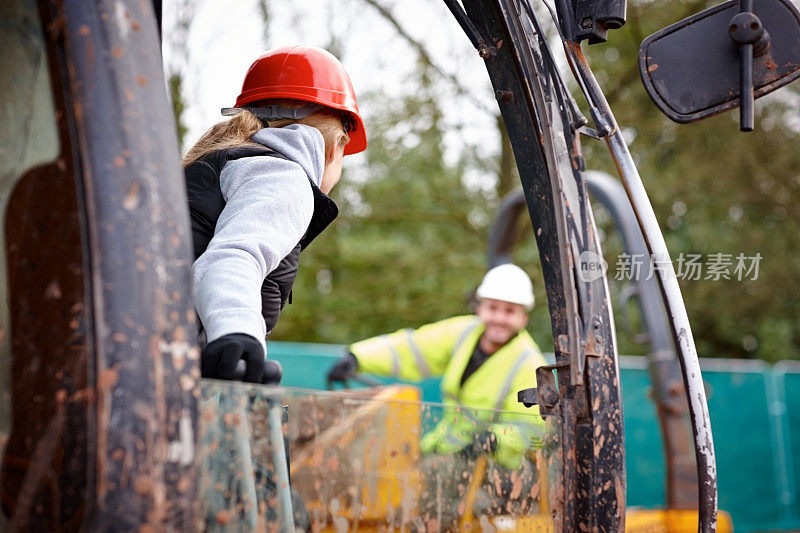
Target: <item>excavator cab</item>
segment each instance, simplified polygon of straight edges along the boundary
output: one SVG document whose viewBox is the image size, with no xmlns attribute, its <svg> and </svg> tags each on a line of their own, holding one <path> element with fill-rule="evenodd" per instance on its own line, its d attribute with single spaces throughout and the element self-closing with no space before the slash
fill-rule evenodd
<svg viewBox="0 0 800 533">
<path fill-rule="evenodd" d="M 538 405 L 546 423 L 540 448 L 525 449 L 530 475 L 510 479 L 510 492 L 530 495 L 524 507 L 487 504 L 482 495 L 505 481 L 486 453 L 475 453 L 446 480 L 427 475 L 417 443 L 426 431 L 451 415 L 474 426 L 476 435 L 505 417 L 503 412 L 440 412 L 403 387 L 374 393 L 316 393 L 201 381 L 190 288 L 191 242 L 179 150 L 160 61 L 160 1 L 8 0 L 0 3 L 2 82 L 0 185 L 0 504 L 0 530 L 218 530 L 290 529 L 291 524 L 324 529 L 425 527 L 456 508 L 457 527 L 557 531 L 617 531 L 626 528 L 624 432 L 615 327 L 605 276 L 581 276 L 582 258 L 602 255 L 584 175 L 581 136 L 607 143 L 650 254 L 669 257 L 648 197 L 621 132 L 583 53 L 582 41 L 601 42 L 625 22 L 625 1 L 555 0 L 550 32 L 527 0 L 444 0 L 487 68 L 512 145 L 542 265 L 553 338 L 554 362 L 538 370 L 538 388 L 520 392 L 520 402 Z M 698 475 L 698 528 L 709 532 L 717 528 L 716 471 L 713 441 L 697 355 L 678 281 L 667 271 L 657 275 L 686 393 Z M 742 87 L 738 101 L 728 92 L 709 100 L 714 112 L 739 105 L 780 85 L 758 69 L 772 67 L 759 48 L 761 37 L 741 40 Z M 668 84 L 650 58 L 680 58 L 683 47 L 657 49 L 670 39 L 654 36 L 642 60 L 656 99 L 669 108 L 691 82 Z M 786 1 L 759 2 L 755 11 L 743 0 L 738 11 L 768 17 L 766 4 L 791 14 L 778 20 L 797 22 L 796 10 Z M 575 101 L 558 65 L 567 64 L 587 104 L 585 112 Z M 565 55 L 557 61 L 546 35 L 560 35 Z M 436 483 L 456 480 L 455 498 L 443 498 Z M 777 77 L 789 81 L 798 75 L 795 65 L 781 65 Z M 778 49 L 780 25 L 766 27 Z M 729 1 L 720 12 L 735 15 Z M 681 25 L 694 37 L 691 20 Z M 755 56 L 755 75 L 746 67 Z M 309 448 L 309 441 L 330 443 Z"/>
<path fill-rule="evenodd" d="M 14 0 L 0 3 L 2 51 L 0 170 L 0 442 L 0 531 L 55 531 L 135 529 L 149 522 L 187 531 L 194 528 L 196 408 L 196 385 L 199 376 L 188 271 L 191 245 L 175 128 L 164 88 L 157 27 L 150 3 L 61 2 Z"/>
</svg>

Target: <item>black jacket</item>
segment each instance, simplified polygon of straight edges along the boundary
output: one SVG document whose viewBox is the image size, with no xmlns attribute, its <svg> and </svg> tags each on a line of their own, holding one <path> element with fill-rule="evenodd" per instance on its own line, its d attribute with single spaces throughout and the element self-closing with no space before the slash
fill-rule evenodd
<svg viewBox="0 0 800 533">
<path fill-rule="evenodd" d="M 243 146 L 214 152 L 192 163 L 185 168 L 185 177 L 191 222 L 194 254 L 195 260 L 204 253 L 213 236 L 217 221 L 225 205 L 220 185 L 220 174 L 226 163 L 243 157 L 264 156 L 287 158 L 265 147 Z M 314 197 L 314 213 L 305 234 L 295 247 L 265 279 L 261 287 L 262 315 L 265 321 L 267 336 L 272 331 L 278 319 L 280 312 L 290 297 L 291 291 L 297 272 L 300 252 L 334 220 L 338 214 L 338 208 L 333 200 L 326 195 L 309 179 Z"/>
</svg>

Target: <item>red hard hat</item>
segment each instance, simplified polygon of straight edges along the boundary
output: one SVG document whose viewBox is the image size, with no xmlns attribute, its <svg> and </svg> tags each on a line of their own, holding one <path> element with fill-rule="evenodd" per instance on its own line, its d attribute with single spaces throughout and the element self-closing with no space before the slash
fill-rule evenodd
<svg viewBox="0 0 800 533">
<path fill-rule="evenodd" d="M 350 141 L 345 148 L 344 155 L 362 152 L 367 146 L 367 139 L 362 118 L 359 111 L 351 81 L 344 67 L 336 57 L 323 49 L 311 46 L 298 45 L 270 50 L 259 57 L 250 67 L 245 77 L 240 95 L 236 99 L 235 107 L 243 107 L 252 102 L 267 99 L 290 99 L 316 103 L 331 108 L 346 112 L 353 118 L 354 128 L 349 132 Z"/>
</svg>

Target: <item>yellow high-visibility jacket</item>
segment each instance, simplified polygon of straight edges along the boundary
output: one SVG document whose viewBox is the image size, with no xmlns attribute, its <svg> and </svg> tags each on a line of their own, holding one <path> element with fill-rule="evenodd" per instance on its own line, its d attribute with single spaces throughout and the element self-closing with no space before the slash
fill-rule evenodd
<svg viewBox="0 0 800 533">
<path fill-rule="evenodd" d="M 441 376 L 441 391 L 445 409 L 442 417 L 433 429 L 423 436 L 421 442 L 421 453 L 454 453 L 471 443 L 475 436 L 489 430 L 495 435 L 496 448 L 494 456 L 497 461 L 510 468 L 518 467 L 526 450 L 540 446 L 544 423 L 538 413 L 538 407 L 526 408 L 517 401 L 518 390 L 536 387 L 535 371 L 537 367 L 547 364 L 535 343 L 526 330 L 521 331 L 508 343 L 493 354 L 461 385 L 461 378 L 472 354 L 484 330 L 483 324 L 478 317 L 470 315 L 455 317 L 414 329 L 406 329 L 358 342 L 350 346 L 350 350 L 357 358 L 359 372 L 395 377 L 412 381 Z M 485 410 L 501 410 L 506 412 L 500 413 Z"/>
</svg>

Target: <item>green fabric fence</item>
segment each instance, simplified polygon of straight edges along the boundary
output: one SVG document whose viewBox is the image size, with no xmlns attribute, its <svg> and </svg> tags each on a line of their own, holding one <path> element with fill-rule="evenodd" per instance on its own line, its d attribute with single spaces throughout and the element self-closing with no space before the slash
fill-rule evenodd
<svg viewBox="0 0 800 533">
<path fill-rule="evenodd" d="M 708 398 L 717 458 L 720 509 L 730 512 L 736 532 L 759 531 L 787 531 L 800 529 L 800 361 L 784 361 L 774 366 L 759 361 L 708 359 L 701 362 Z M 663 446 L 655 408 L 650 398 L 651 385 L 646 359 L 642 357 L 621 357 L 620 363 L 623 394 L 628 474 L 628 506 L 663 507 L 665 499 Z M 346 349 L 340 345 L 270 342 L 268 346 L 269 358 L 279 361 L 283 367 L 282 385 L 310 389 L 326 389 L 326 372 Z M 439 379 L 428 379 L 420 384 L 424 401 L 440 402 Z M 382 379 L 386 384 L 397 381 Z"/>
</svg>

